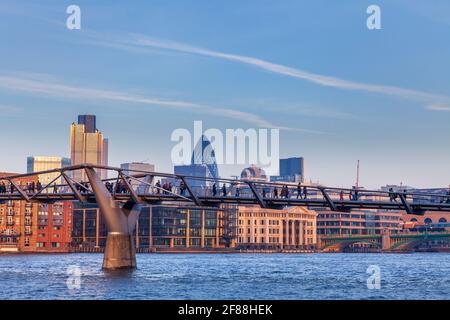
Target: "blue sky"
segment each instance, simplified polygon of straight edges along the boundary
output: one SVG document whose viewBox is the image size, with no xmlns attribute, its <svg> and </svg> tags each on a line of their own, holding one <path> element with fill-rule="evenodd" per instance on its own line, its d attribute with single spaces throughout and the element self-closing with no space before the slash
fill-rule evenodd
<svg viewBox="0 0 450 320">
<path fill-rule="evenodd" d="M 205 128 L 241 128 L 280 127 L 280 152 L 282 157 L 305 156 L 307 179 L 335 186 L 350 186 L 354 183 L 357 159 L 361 160 L 361 184 L 370 187 L 403 182 L 418 187 L 442 187 L 450 185 L 450 62 L 450 2 L 444 1 L 403 1 L 264 1 L 260 0 L 232 1 L 181 0 L 177 1 L 51 1 L 15 1 L 3 0 L 0 5 L 0 125 L 2 129 L 0 171 L 25 171 L 27 155 L 69 155 L 69 125 L 82 113 L 96 113 L 99 127 L 110 140 L 110 165 L 143 160 L 155 163 L 158 171 L 172 171 L 170 152 L 174 144 L 169 138 L 175 128 L 192 129 L 194 120 L 202 120 Z M 366 29 L 366 7 L 374 3 L 381 7 L 382 29 L 373 31 Z M 71 4 L 80 5 L 82 14 L 82 30 L 66 29 L 66 7 Z M 221 172 L 226 176 L 240 173 L 237 167 L 222 167 Z"/>
</svg>

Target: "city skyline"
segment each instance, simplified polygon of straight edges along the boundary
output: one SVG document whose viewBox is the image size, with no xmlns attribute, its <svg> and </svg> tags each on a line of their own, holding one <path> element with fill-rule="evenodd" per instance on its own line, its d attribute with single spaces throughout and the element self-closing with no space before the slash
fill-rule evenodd
<svg viewBox="0 0 450 320">
<path fill-rule="evenodd" d="M 210 17 L 211 11 L 195 2 L 177 6 L 160 2 L 131 9 L 118 4 L 110 7 L 79 1 L 83 16 L 82 29 L 70 31 L 65 28 L 65 3 L 55 6 L 5 1 L 0 7 L 0 35 L 8 44 L 0 54 L 3 64 L 0 68 L 1 127 L 15 138 L 0 141 L 0 146 L 9 156 L 0 160 L 1 171 L 26 172 L 26 156 L 34 154 L 68 156 L 68 126 L 78 114 L 95 113 L 103 132 L 111 139 L 110 163 L 118 167 L 123 162 L 146 161 L 155 164 L 158 170 L 172 172 L 170 133 L 177 128 L 191 129 L 194 120 L 203 120 L 207 127 L 221 128 L 280 127 L 281 157 L 303 156 L 308 163 L 307 179 L 335 186 L 352 186 L 356 177 L 356 161 L 361 159 L 361 185 L 376 188 L 388 184 L 405 184 L 417 187 L 447 187 L 450 179 L 450 152 L 445 148 L 450 131 L 448 124 L 450 88 L 446 79 L 450 70 L 445 58 L 450 52 L 449 44 L 442 42 L 448 34 L 449 20 L 435 11 L 445 12 L 449 5 L 442 1 L 436 3 L 436 9 L 425 7 L 421 1 L 412 4 L 402 1 L 378 3 L 383 11 L 383 29 L 372 32 L 365 28 L 367 2 L 349 2 L 345 4 L 270 4 L 258 9 L 251 0 L 237 11 L 231 2 Z M 241 172 L 241 168 L 218 167 L 224 177 Z M 28 18 L 27 27 L 20 24 L 24 16 Z M 322 16 L 308 17 L 311 12 Z M 134 15 L 133 22 L 125 14 Z"/>
</svg>

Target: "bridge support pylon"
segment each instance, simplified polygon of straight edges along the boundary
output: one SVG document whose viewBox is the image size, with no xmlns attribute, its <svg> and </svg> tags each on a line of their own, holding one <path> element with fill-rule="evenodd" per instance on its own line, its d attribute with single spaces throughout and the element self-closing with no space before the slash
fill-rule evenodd
<svg viewBox="0 0 450 320">
<path fill-rule="evenodd" d="M 128 202 L 122 207 L 114 199 L 110 192 L 108 191 L 98 175 L 92 167 L 87 166 L 85 169 L 87 176 L 98 205 L 105 219 L 108 230 L 106 245 L 104 254 L 103 265 L 103 270 L 130 269 L 136 269 L 136 250 L 134 242 L 133 232 L 142 206 L 133 202 Z"/>
<path fill-rule="evenodd" d="M 389 251 L 391 247 L 391 239 L 389 230 L 385 229 L 382 230 L 381 247 L 382 251 Z"/>
</svg>

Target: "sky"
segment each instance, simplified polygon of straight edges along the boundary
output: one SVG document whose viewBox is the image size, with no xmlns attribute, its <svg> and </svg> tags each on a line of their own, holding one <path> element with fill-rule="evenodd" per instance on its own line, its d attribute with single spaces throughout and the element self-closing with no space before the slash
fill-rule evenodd
<svg viewBox="0 0 450 320">
<path fill-rule="evenodd" d="M 1 0 L 0 5 L 0 171 L 25 172 L 28 155 L 70 156 L 69 129 L 80 113 L 96 114 L 98 127 L 110 141 L 110 166 L 139 160 L 154 163 L 157 171 L 172 172 L 171 151 L 175 144 L 170 138 L 173 131 L 179 128 L 193 130 L 194 121 L 201 120 L 205 129 L 280 128 L 280 157 L 301 156 L 305 158 L 307 180 L 337 187 L 354 185 L 356 176 L 356 162 L 360 160 L 360 184 L 373 189 L 388 184 L 402 184 L 417 187 L 447 187 L 450 183 L 450 40 L 450 2 L 444 0 L 428 1 L 416 0 L 366 1 L 362 0 L 328 1 L 203 0 L 145 1 L 33 1 Z M 81 30 L 68 30 L 66 8 L 73 3 L 81 8 Z M 366 8 L 373 3 L 381 8 L 381 30 L 368 30 Z M 243 166 L 218 166 L 223 178 L 239 174 Z"/>
</svg>

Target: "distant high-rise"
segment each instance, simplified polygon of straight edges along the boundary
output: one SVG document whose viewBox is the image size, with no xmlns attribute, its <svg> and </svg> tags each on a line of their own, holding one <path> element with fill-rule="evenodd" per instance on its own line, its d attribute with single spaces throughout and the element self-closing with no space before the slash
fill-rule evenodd
<svg viewBox="0 0 450 320">
<path fill-rule="evenodd" d="M 155 172 L 155 167 L 153 164 L 138 162 L 133 162 L 131 163 L 125 163 L 120 165 L 121 169 L 124 169 L 123 173 L 126 175 L 132 175 L 142 173 L 139 171 L 151 172 Z M 146 193 L 151 182 L 151 176 L 147 176 L 147 177 L 138 179 L 144 182 L 140 182 L 136 180 L 131 180 L 131 184 L 134 189 L 138 191 L 138 193 Z"/>
<path fill-rule="evenodd" d="M 271 177 L 271 181 L 299 182 L 303 182 L 305 178 L 304 157 L 291 157 L 293 158 L 280 159 L 280 175 Z"/>
<path fill-rule="evenodd" d="M 103 135 L 96 127 L 96 119 L 94 115 L 80 115 L 78 118 L 78 124 L 73 123 L 71 126 L 71 161 L 72 165 L 76 165 L 86 163 L 97 165 L 108 165 L 108 139 L 104 139 Z M 87 179 L 84 171 L 75 171 L 73 174 L 73 178 L 77 181 L 83 181 Z M 98 170 L 101 178 L 106 180 L 107 176 L 107 170 Z"/>
<path fill-rule="evenodd" d="M 71 165 L 71 160 L 67 158 L 51 156 L 31 156 L 27 158 L 27 173 L 31 173 L 56 169 L 62 168 Z M 54 172 L 56 173 L 51 173 L 39 175 L 39 180 L 42 184 L 44 186 L 50 183 L 59 176 L 59 172 Z M 54 182 L 58 184 L 64 183 L 62 178 Z"/>
<path fill-rule="evenodd" d="M 78 124 L 83 124 L 85 127 L 85 132 L 88 133 L 95 133 L 97 129 L 96 124 L 96 116 L 94 115 L 79 115 L 78 118 Z"/>
<path fill-rule="evenodd" d="M 178 165 L 174 167 L 175 174 L 193 176 L 203 178 L 209 178 L 207 179 L 187 179 L 188 183 L 194 188 L 205 188 L 205 187 L 213 184 L 219 178 L 219 174 L 214 151 L 210 142 L 206 136 L 202 135 L 195 147 L 192 154 L 190 165 Z"/>
</svg>

